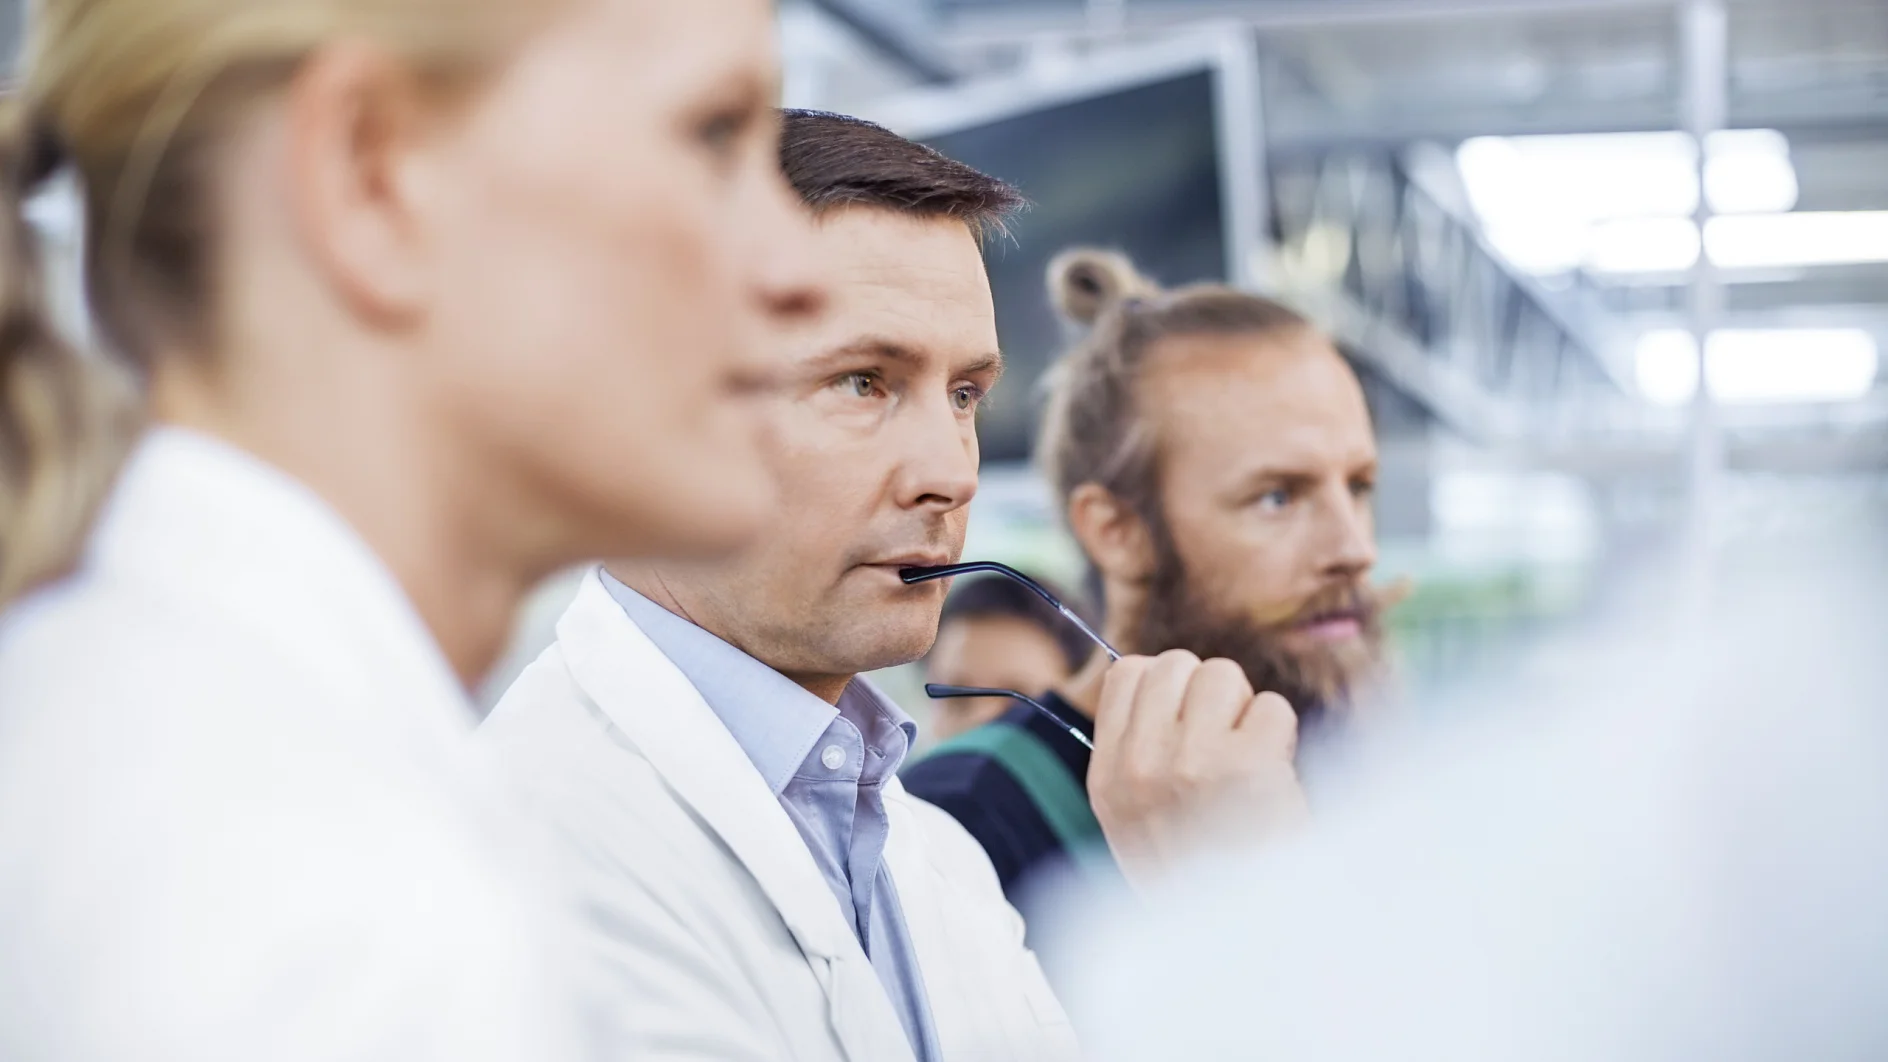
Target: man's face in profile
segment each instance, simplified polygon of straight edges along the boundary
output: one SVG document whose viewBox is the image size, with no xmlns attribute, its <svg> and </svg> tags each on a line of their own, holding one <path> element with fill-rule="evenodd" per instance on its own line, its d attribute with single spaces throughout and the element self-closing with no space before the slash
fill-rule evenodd
<svg viewBox="0 0 1888 1062">
<path fill-rule="evenodd" d="M 1160 519 L 1150 535 L 1156 557 L 1135 644 L 1141 652 L 1183 647 L 1203 656 L 1226 656 L 1243 664 L 1255 686 L 1284 694 L 1301 713 L 1329 707 L 1376 667 L 1380 656 L 1379 608 L 1365 580 L 1376 559 L 1372 501 L 1377 461 L 1371 421 L 1356 376 L 1327 341 L 1308 330 L 1274 337 L 1194 337 L 1163 340 L 1141 394 L 1160 443 Z"/>
<path fill-rule="evenodd" d="M 788 675 L 848 675 L 915 660 L 932 645 L 947 587 L 942 581 L 908 587 L 898 578 L 901 568 L 954 562 L 961 552 L 979 465 L 975 412 L 1001 373 L 992 298 L 977 239 L 965 223 L 951 218 L 912 217 L 875 206 L 834 209 L 820 219 L 816 239 L 829 271 L 827 310 L 815 324 L 789 338 L 784 371 L 789 383 L 765 403 L 769 462 L 781 490 L 782 510 L 755 545 L 733 560 L 689 576 L 698 616 L 731 643 Z"/>
</svg>

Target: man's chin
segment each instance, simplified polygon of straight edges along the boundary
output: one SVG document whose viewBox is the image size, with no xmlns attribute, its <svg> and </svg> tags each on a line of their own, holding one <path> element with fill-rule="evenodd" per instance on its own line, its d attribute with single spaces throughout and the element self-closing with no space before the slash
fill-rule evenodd
<svg viewBox="0 0 1888 1062">
<path fill-rule="evenodd" d="M 1281 646 L 1289 656 L 1288 670 L 1300 687 L 1300 695 L 1313 699 L 1324 709 L 1338 709 L 1379 682 L 1383 671 L 1383 659 L 1379 644 L 1365 634 L 1351 638 L 1315 641 L 1299 644 L 1281 639 Z"/>
<path fill-rule="evenodd" d="M 841 606 L 834 649 L 859 662 L 855 670 L 868 671 L 903 665 L 919 659 L 929 651 L 937 636 L 941 610 L 942 587 L 929 594 L 925 585 L 909 587 L 875 578 L 854 587 L 847 604 Z"/>
</svg>

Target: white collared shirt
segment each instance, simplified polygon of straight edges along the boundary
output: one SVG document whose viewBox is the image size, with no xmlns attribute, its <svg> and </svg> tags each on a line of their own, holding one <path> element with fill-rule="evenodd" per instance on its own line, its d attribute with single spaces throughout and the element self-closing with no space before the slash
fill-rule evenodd
<svg viewBox="0 0 1888 1062">
<path fill-rule="evenodd" d="M 0 624 L 0 1058 L 27 1060 L 561 1060 L 575 1047 L 565 994 L 554 981 L 557 928 L 493 786 L 465 740 L 473 721 L 464 691 L 398 585 L 360 538 L 307 488 L 250 456 L 201 436 L 161 429 L 147 437 L 118 484 L 78 574 L 15 608 Z"/>
</svg>

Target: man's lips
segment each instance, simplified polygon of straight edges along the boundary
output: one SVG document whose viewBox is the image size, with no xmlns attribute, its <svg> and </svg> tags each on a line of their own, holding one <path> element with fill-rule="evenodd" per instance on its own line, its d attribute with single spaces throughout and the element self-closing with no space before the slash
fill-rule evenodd
<svg viewBox="0 0 1888 1062">
<path fill-rule="evenodd" d="M 1353 610 L 1338 610 L 1319 613 L 1306 618 L 1294 624 L 1291 629 L 1295 633 L 1316 641 L 1339 641 L 1360 637 L 1364 627 L 1362 614 Z"/>
<path fill-rule="evenodd" d="M 862 566 L 889 569 L 895 573 L 912 568 L 922 568 L 941 567 L 953 563 L 952 557 L 945 553 L 926 553 L 905 554 L 890 558 L 867 562 Z"/>
</svg>

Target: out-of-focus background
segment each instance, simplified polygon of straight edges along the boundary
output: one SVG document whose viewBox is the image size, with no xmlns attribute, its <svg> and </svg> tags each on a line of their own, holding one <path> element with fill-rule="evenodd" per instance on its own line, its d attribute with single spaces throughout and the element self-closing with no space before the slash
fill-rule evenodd
<svg viewBox="0 0 1888 1062">
<path fill-rule="evenodd" d="M 1888 504 L 1888 382 L 1878 352 L 1888 340 L 1888 5 L 1875 0 L 802 0 L 782 6 L 790 103 L 870 116 L 1018 184 L 1037 206 L 989 256 L 1010 376 L 982 428 L 987 466 L 968 553 L 1024 564 L 1077 584 L 1081 567 L 1026 459 L 1038 412 L 1031 386 L 1063 342 L 1041 292 L 1043 263 L 1075 240 L 1123 247 L 1165 284 L 1224 278 L 1276 294 L 1309 312 L 1338 338 L 1369 390 L 1384 461 L 1377 515 L 1384 577 L 1412 576 L 1417 592 L 1393 617 L 1403 681 L 1427 705 L 1516 668 L 1579 668 L 1579 632 L 1611 611 L 1706 594 L 1725 546 L 1857 519 Z"/>
<path fill-rule="evenodd" d="M 1682 570 L 1695 564 L 1702 580 L 1725 543 L 1849 521 L 1888 502 L 1888 385 L 1878 354 L 1888 335 L 1888 5 L 1874 0 L 1734 0 L 1707 4 L 1594 0 L 824 0 L 783 6 L 790 103 L 872 116 L 1021 185 L 1037 206 L 990 256 L 1005 347 L 1015 369 L 983 427 L 987 467 L 968 552 L 1030 565 L 1074 584 L 1081 568 L 1026 457 L 1037 414 L 1030 387 L 1062 342 L 1042 295 L 1042 264 L 1073 240 L 1122 246 L 1166 284 L 1226 278 L 1284 296 L 1329 327 L 1365 378 L 1385 459 L 1378 515 L 1384 576 L 1411 575 L 1418 590 L 1394 619 L 1403 682 L 1429 704 L 1516 666 L 1577 668 L 1582 621 L 1650 595 L 1694 593 Z M 1700 335 L 1713 405 L 1698 404 Z"/>
<path fill-rule="evenodd" d="M 785 0 L 780 11 L 788 103 L 868 116 L 1019 185 L 1037 206 L 988 253 L 1011 375 L 982 425 L 986 466 L 967 555 L 1018 563 L 1075 586 L 1082 567 L 1027 459 L 1038 412 L 1034 384 L 1065 341 L 1042 296 L 1042 265 L 1073 241 L 1122 247 L 1163 283 L 1225 279 L 1272 293 L 1308 312 L 1335 336 L 1366 381 L 1384 460 L 1378 515 L 1383 577 L 1411 576 L 1417 591 L 1393 618 L 1403 683 L 1430 703 L 1512 667 L 1578 667 L 1577 641 L 1559 636 L 1626 600 L 1705 593 L 1724 545 L 1852 519 L 1888 504 L 1888 384 L 1878 353 L 1888 338 L 1888 4 L 1878 0 Z M 563 579 L 532 603 L 493 694 L 546 642 L 571 585 Z M 56 269 L 74 262 L 70 208 L 53 195 L 34 205 Z M 5 0 L 0 24 L 6 55 L 17 50 L 21 0 Z M 910 675 L 886 678 L 916 715 L 925 708 Z"/>
</svg>

